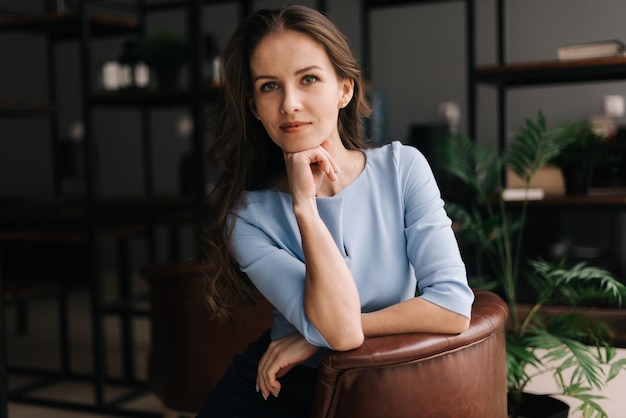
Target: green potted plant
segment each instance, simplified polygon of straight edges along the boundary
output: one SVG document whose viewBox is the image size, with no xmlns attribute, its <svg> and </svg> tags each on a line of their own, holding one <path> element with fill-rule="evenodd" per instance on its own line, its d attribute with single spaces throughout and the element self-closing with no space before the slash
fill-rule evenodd
<svg viewBox="0 0 626 418">
<path fill-rule="evenodd" d="M 138 58 L 152 69 L 156 77 L 159 88 L 174 88 L 178 85 L 178 81 L 182 67 L 188 59 L 188 49 L 186 43 L 183 38 L 164 30 L 157 30 L 150 33 L 140 40 L 138 47 Z"/>
<path fill-rule="evenodd" d="M 586 195 L 594 166 L 604 159 L 604 148 L 603 144 L 606 138 L 603 134 L 597 133 L 591 122 L 584 120 L 569 121 L 557 127 L 552 131 L 552 140 L 562 145 L 562 150 L 551 160 L 552 164 L 560 168 L 563 175 L 565 186 L 566 195 Z"/>
<path fill-rule="evenodd" d="M 504 173 L 507 168 L 512 169 L 523 181 L 527 191 L 534 175 L 540 168 L 563 152 L 565 144 L 556 137 L 560 132 L 547 130 L 544 117 L 540 112 L 536 122 L 529 120 L 507 152 L 497 153 L 494 149 L 485 147 L 462 135 L 455 135 L 448 138 L 441 152 L 442 166 L 467 186 L 473 197 L 470 204 L 446 202 L 446 209 L 455 223 L 460 242 L 475 244 L 481 249 L 490 269 L 486 277 L 471 283 L 476 287 L 488 286 L 500 293 L 510 308 L 510 324 L 507 328 L 507 376 L 510 416 L 552 417 L 557 415 L 527 415 L 525 390 L 529 382 L 538 374 L 551 373 L 560 391 L 549 395 L 566 395 L 577 399 L 582 403 L 578 408 L 585 417 L 606 417 L 606 413 L 596 401 L 600 396 L 590 393 L 595 389 L 600 389 L 626 366 L 626 360 L 617 361 L 608 326 L 579 308 L 582 302 L 602 300 L 618 306 L 626 294 L 626 287 L 605 270 L 583 264 L 568 266 L 564 260 L 550 262 L 542 259 L 526 259 L 522 251 L 523 234 L 527 216 L 528 198 L 523 199 L 519 213 L 510 211 L 502 195 Z M 520 284 L 522 280 L 532 285 L 535 290 L 533 301 L 523 311 L 518 303 Z M 560 314 L 548 313 L 546 307 L 555 303 L 564 307 Z M 610 364 L 610 370 L 606 375 L 603 368 Z M 563 416 L 568 417 L 566 408 Z"/>
</svg>

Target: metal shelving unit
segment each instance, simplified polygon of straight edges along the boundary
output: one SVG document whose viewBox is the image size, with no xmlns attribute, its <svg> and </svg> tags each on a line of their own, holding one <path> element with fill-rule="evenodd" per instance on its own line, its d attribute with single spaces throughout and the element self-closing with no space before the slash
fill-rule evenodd
<svg viewBox="0 0 626 418">
<path fill-rule="evenodd" d="M 54 196 L 28 198 L 3 206 L 0 221 L 0 245 L 26 242 L 79 244 L 86 249 L 87 268 L 84 274 L 89 295 L 92 337 L 92 373 L 73 373 L 68 356 L 67 335 L 61 335 L 61 370 L 34 370 L 14 367 L 8 371 L 36 378 L 36 382 L 3 393 L 0 399 L 0 417 L 6 416 L 6 401 L 18 402 L 47 407 L 124 416 L 153 417 L 154 413 L 126 409 L 124 403 L 149 390 L 149 383 L 134 377 L 132 318 L 150 316 L 150 310 L 136 306 L 130 287 L 129 262 L 126 251 L 128 240 L 138 238 L 147 240 L 148 261 L 155 261 L 154 230 L 158 221 L 174 227 L 191 224 L 197 220 L 205 191 L 204 130 L 194 129 L 190 138 L 195 160 L 193 165 L 198 188 L 189 196 L 160 196 L 155 194 L 153 180 L 151 113 L 153 109 L 172 107 L 188 109 L 195 126 L 201 127 L 206 104 L 216 99 L 219 92 L 218 86 L 206 84 L 202 78 L 203 45 L 202 6 L 221 3 L 233 3 L 239 7 L 239 16 L 243 18 L 252 11 L 252 0 L 183 0 L 161 1 L 138 0 L 122 2 L 98 0 L 76 1 L 76 10 L 70 12 L 0 17 L 0 35 L 19 31 L 44 37 L 47 43 L 46 68 L 48 80 L 55 80 L 55 44 L 62 42 L 73 42 L 78 44 L 82 120 L 84 128 L 82 158 L 85 168 L 85 189 L 80 199 L 67 199 L 61 196 L 58 177 L 54 181 Z M 145 18 L 148 13 L 185 10 L 185 30 L 190 46 L 188 87 L 172 90 L 158 90 L 96 91 L 93 86 L 92 56 L 93 40 L 105 37 L 139 37 L 145 32 Z M 93 110 L 113 107 L 140 110 L 142 159 L 144 183 L 142 196 L 105 200 L 97 194 Z M 49 118 L 52 150 L 59 144 L 57 91 L 54 82 L 49 82 L 47 101 L 11 100 L 0 96 L 0 118 Z M 119 300 L 109 303 L 102 300 L 102 273 L 99 258 L 99 252 L 104 239 L 114 239 L 117 247 Z M 93 385 L 93 402 L 79 403 L 52 400 L 35 396 L 32 391 L 63 380 L 85 382 Z M 121 318 L 122 364 L 122 377 L 114 378 L 107 374 L 103 320 L 108 314 Z M 0 381 L 3 385 L 7 378 L 4 334 L 0 336 Z M 105 397 L 105 388 L 109 385 L 121 385 L 130 389 L 115 400 Z M 129 18 L 100 11 L 107 6 L 133 17 Z M 325 10 L 325 1 L 317 2 L 320 10 Z M 89 7 L 91 3 L 98 3 L 98 11 Z M 0 310 L 4 315 L 4 306 L 0 298 Z M 61 311 L 61 323 L 66 320 Z M 0 276 L 0 291 L 3 283 Z"/>
</svg>

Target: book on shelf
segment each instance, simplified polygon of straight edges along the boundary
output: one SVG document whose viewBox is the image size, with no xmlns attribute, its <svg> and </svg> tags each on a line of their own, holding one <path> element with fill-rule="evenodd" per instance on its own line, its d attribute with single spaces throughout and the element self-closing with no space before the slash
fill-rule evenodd
<svg viewBox="0 0 626 418">
<path fill-rule="evenodd" d="M 502 196 L 503 200 L 508 201 L 540 200 L 542 200 L 545 196 L 544 190 L 540 188 L 505 188 L 502 192 Z"/>
<path fill-rule="evenodd" d="M 597 58 L 622 56 L 626 55 L 626 45 L 620 41 L 614 39 L 612 40 L 607 40 L 576 44 L 566 45 L 557 48 L 557 55 L 560 60 L 582 59 Z"/>
</svg>

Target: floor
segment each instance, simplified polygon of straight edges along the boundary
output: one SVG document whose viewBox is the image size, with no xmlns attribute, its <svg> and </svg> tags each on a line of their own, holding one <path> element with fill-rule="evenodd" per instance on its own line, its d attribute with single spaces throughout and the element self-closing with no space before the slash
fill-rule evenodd
<svg viewBox="0 0 626 418">
<path fill-rule="evenodd" d="M 9 305 L 6 313 L 8 345 L 7 349 L 9 363 L 13 366 L 24 366 L 48 368 L 58 367 L 58 350 L 56 340 L 56 305 L 53 299 L 39 299 L 29 304 L 29 333 L 20 337 L 15 330 L 15 308 Z M 70 295 L 70 330 L 72 337 L 71 359 L 72 369 L 77 372 L 87 372 L 91 369 L 90 339 L 87 298 L 84 292 L 78 291 Z M 9 418 L 76 418 L 81 417 L 102 418 L 112 416 L 55 409 L 50 409 L 15 403 L 9 403 Z M 607 413 L 609 418 L 626 418 L 626 398 L 623 391 L 626 386 L 626 371 L 605 387 L 602 393 L 607 398 L 599 401 Z M 149 323 L 146 318 L 134 320 L 136 376 L 145 380 L 147 374 L 147 358 L 149 351 Z M 93 391 L 91 385 L 72 383 L 65 383 L 40 390 L 38 394 L 49 398 L 87 402 L 91 402 Z M 121 369 L 118 330 L 118 321 L 112 316 L 105 320 L 108 364 L 112 375 L 119 374 Z M 145 394 L 125 404 L 125 408 L 159 414 L 163 411 L 159 401 L 151 392 Z M 537 393 L 549 393 L 554 386 L 550 376 L 542 376 L 535 379 L 528 391 Z M 14 388 L 25 383 L 24 377 L 12 375 L 9 382 L 9 387 Z M 108 398 L 118 396 L 120 388 L 108 388 L 104 395 Z M 618 355 L 622 358 L 626 358 L 626 349 L 620 349 Z M 570 418 L 582 417 L 580 413 L 570 412 Z M 561 398 L 575 407 L 575 403 L 566 398 Z"/>
<path fill-rule="evenodd" d="M 6 330 L 8 343 L 7 352 L 9 366 L 35 368 L 47 370 L 58 370 L 60 362 L 58 342 L 57 305 L 54 298 L 41 298 L 28 303 L 28 332 L 24 336 L 16 333 L 15 306 L 8 305 L 6 311 Z M 70 362 L 72 373 L 90 373 L 92 366 L 90 319 L 87 292 L 78 290 L 70 293 L 68 303 L 70 311 L 69 322 L 71 341 Z M 57 384 L 47 386 L 32 393 L 41 398 L 76 402 L 86 404 L 93 404 L 94 393 L 92 385 L 72 380 Z M 144 317 L 137 317 L 133 322 L 135 377 L 143 381 L 147 381 L 147 360 L 149 352 L 149 320 Z M 81 417 L 101 418 L 113 416 L 82 412 L 74 412 L 66 410 L 45 408 L 10 402 L 8 408 L 9 418 L 76 418 Z M 110 377 L 118 377 L 122 375 L 121 354 L 119 332 L 119 321 L 116 316 L 108 316 L 104 319 L 107 363 Z M 123 408 L 132 411 L 143 411 L 159 416 L 163 409 L 157 397 L 149 392 L 145 393 L 125 403 Z M 126 387 L 116 385 L 106 387 L 104 394 L 105 399 L 114 399 L 129 392 Z M 33 380 L 23 375 L 10 374 L 8 386 L 12 389 L 22 387 Z"/>
</svg>

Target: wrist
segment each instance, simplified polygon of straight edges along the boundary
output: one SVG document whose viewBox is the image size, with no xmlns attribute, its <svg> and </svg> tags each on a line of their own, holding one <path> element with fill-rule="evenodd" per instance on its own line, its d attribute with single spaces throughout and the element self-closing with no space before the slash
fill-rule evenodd
<svg viewBox="0 0 626 418">
<path fill-rule="evenodd" d="M 317 207 L 317 203 L 315 198 L 307 198 L 301 199 L 293 198 L 293 211 L 295 216 L 298 221 L 305 221 L 308 219 L 314 219 L 319 218 L 319 215 Z"/>
</svg>

